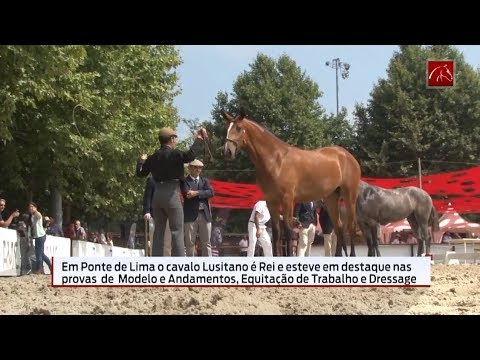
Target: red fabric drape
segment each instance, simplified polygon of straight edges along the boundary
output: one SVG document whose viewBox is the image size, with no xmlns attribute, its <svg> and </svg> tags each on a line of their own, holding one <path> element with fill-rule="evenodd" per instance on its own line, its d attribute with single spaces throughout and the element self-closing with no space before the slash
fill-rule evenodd
<svg viewBox="0 0 480 360">
<path fill-rule="evenodd" d="M 437 211 L 441 213 L 445 212 L 449 206 L 449 202 L 459 213 L 480 213 L 480 166 L 472 168 L 453 172 L 428 175 L 422 177 L 422 188 L 432 196 Z M 251 209 L 257 201 L 263 197 L 262 192 L 256 184 L 247 184 L 226 182 L 215 180 L 211 180 L 212 187 L 214 188 L 216 194 L 212 200 L 212 207 L 223 208 Z M 390 188 L 410 186 L 419 186 L 418 177 L 410 177 L 408 178 L 363 178 L 363 180 L 371 184 L 385 188 Z"/>
</svg>

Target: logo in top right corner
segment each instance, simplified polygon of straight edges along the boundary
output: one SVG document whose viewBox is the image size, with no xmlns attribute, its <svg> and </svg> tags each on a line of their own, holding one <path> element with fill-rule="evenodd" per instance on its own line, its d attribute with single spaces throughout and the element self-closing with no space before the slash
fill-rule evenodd
<svg viewBox="0 0 480 360">
<path fill-rule="evenodd" d="M 427 88 L 443 88 L 454 87 L 455 83 L 455 62 L 452 60 L 428 60 L 427 63 Z"/>
</svg>

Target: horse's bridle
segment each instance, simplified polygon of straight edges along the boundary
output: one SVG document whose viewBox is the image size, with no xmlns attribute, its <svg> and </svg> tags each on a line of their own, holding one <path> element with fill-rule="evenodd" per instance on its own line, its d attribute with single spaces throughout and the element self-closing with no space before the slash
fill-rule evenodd
<svg viewBox="0 0 480 360">
<path fill-rule="evenodd" d="M 238 143 L 234 140 L 230 139 L 227 135 L 226 140 L 226 141 L 230 141 L 231 142 L 237 147 L 238 147 Z"/>
<path fill-rule="evenodd" d="M 235 146 L 237 149 L 238 147 L 238 143 L 236 141 L 229 138 L 228 135 L 233 126 L 234 122 L 235 121 L 231 121 L 227 131 L 226 141 L 228 142 L 228 141 L 232 142 Z"/>
</svg>

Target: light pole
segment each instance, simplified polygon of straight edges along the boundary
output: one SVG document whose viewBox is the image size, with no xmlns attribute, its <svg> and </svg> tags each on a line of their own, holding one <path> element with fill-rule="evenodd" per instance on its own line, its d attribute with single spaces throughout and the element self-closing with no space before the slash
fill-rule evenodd
<svg viewBox="0 0 480 360">
<path fill-rule="evenodd" d="M 338 78 L 338 73 L 340 68 L 341 72 L 341 75 L 343 79 L 344 79 L 348 78 L 349 74 L 350 64 L 342 62 L 341 62 L 339 58 L 336 58 L 331 61 L 327 61 L 324 65 L 329 66 L 336 70 L 336 108 L 337 116 L 338 118 L 339 108 L 339 93 Z"/>
</svg>

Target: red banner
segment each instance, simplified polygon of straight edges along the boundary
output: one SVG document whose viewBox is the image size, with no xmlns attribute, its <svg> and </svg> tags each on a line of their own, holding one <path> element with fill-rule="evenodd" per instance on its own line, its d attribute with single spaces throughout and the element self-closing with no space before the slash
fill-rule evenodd
<svg viewBox="0 0 480 360">
<path fill-rule="evenodd" d="M 450 205 L 460 213 L 480 213 L 480 166 L 460 171 L 422 176 L 422 188 L 432 196 L 437 212 L 444 213 Z M 259 187 L 255 184 L 232 183 L 215 180 L 210 180 L 215 192 L 212 202 L 212 207 L 224 208 L 251 209 L 257 201 L 261 199 L 263 195 Z M 368 183 L 387 189 L 392 188 L 410 186 L 419 186 L 418 177 L 410 177 L 406 178 L 362 178 Z"/>
</svg>

